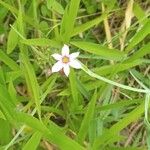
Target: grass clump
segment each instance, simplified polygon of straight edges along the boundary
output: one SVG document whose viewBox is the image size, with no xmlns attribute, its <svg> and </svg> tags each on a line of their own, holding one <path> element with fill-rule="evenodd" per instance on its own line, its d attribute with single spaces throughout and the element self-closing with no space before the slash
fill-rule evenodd
<svg viewBox="0 0 150 150">
<path fill-rule="evenodd" d="M 103 1 L 85 0 L 8 0 L 4 1 L 0 0 L 0 149 L 5 150 L 12 149 L 35 150 L 50 149 L 75 150 L 114 150 L 145 150 L 150 149 L 150 125 L 149 121 L 150 79 L 149 43 L 150 25 L 150 4 L 148 0 L 130 0 L 126 1 L 122 0 Z M 57 64 L 53 57 L 58 61 Z"/>
</svg>

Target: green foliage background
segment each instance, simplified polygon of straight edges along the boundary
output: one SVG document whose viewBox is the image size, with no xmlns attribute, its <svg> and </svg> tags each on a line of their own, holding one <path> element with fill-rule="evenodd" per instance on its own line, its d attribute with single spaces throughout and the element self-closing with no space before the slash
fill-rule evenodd
<svg viewBox="0 0 150 150">
<path fill-rule="evenodd" d="M 0 0 L 0 150 L 41 150 L 45 149 L 50 150 L 54 149 L 69 150 L 145 150 L 150 149 L 150 126 L 149 122 L 150 78 L 150 42 L 150 21 L 149 17 L 150 13 L 150 0 L 55 0 Z M 56 73 L 51 73 L 51 67 L 55 62 L 51 56 L 54 53 L 60 53 L 63 44 L 69 45 L 71 53 L 78 51 L 80 52 L 79 60 L 84 64 L 82 70 L 74 70 L 72 68 L 68 79 L 62 72 Z"/>
</svg>

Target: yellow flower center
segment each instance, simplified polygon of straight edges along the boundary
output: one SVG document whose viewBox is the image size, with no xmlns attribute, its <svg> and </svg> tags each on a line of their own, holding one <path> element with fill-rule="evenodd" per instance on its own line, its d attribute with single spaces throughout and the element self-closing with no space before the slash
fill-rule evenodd
<svg viewBox="0 0 150 150">
<path fill-rule="evenodd" d="M 68 63 L 69 61 L 69 57 L 65 56 L 62 58 L 62 62 L 64 63 Z"/>
</svg>

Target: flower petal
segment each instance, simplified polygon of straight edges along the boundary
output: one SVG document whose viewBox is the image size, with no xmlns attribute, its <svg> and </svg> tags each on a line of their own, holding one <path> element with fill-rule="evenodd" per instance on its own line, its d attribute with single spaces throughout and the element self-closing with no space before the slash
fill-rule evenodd
<svg viewBox="0 0 150 150">
<path fill-rule="evenodd" d="M 63 69 L 66 76 L 68 77 L 70 72 L 70 69 L 68 64 L 64 65 Z"/>
<path fill-rule="evenodd" d="M 62 48 L 62 56 L 68 56 L 69 54 L 69 46 L 68 46 L 64 44 L 64 46 Z"/>
<path fill-rule="evenodd" d="M 59 61 L 53 65 L 52 68 L 52 72 L 56 72 L 60 71 L 63 67 L 63 64 Z"/>
<path fill-rule="evenodd" d="M 70 58 L 73 59 L 74 59 L 79 56 L 79 52 L 75 52 L 75 53 L 70 54 Z"/>
<path fill-rule="evenodd" d="M 62 56 L 59 54 L 56 53 L 50 56 L 54 57 L 54 59 L 59 60 L 61 60 Z"/>
<path fill-rule="evenodd" d="M 70 61 L 69 65 L 74 68 L 78 69 L 82 68 L 82 67 L 79 61 L 77 60 L 72 60 L 74 61 Z"/>
</svg>

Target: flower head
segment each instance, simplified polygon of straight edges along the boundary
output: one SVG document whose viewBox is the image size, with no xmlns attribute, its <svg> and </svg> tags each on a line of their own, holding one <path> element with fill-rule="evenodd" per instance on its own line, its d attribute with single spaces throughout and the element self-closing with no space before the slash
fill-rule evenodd
<svg viewBox="0 0 150 150">
<path fill-rule="evenodd" d="M 81 65 L 76 58 L 77 56 L 78 58 L 79 52 L 74 52 L 76 53 L 69 54 L 69 47 L 66 45 L 65 44 L 62 48 L 61 56 L 60 54 L 56 54 L 56 53 L 51 56 L 55 58 L 53 59 L 56 59 L 58 62 L 55 63 L 52 68 L 52 72 L 57 72 L 61 70 L 62 68 L 66 76 L 68 76 L 70 72 L 70 67 L 77 68 L 75 69 L 80 69 L 81 67 Z"/>
</svg>

